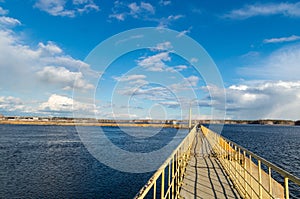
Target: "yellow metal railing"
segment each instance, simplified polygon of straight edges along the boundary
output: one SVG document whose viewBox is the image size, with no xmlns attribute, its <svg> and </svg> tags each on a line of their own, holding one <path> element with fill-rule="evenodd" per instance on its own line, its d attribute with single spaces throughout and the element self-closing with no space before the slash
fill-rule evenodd
<svg viewBox="0 0 300 199">
<path fill-rule="evenodd" d="M 149 180 L 146 184 L 139 192 L 135 197 L 135 199 L 150 198 L 154 198 L 152 199 L 159 198 L 164 199 L 166 198 L 171 199 L 175 199 L 179 197 L 179 193 L 182 182 L 187 164 L 189 159 L 192 146 L 195 137 L 196 129 L 196 125 L 183 140 L 179 145 L 161 166 L 154 174 Z"/>
<path fill-rule="evenodd" d="M 289 181 L 292 181 L 295 185 L 300 186 L 300 179 L 287 172 L 273 164 L 253 153 L 231 141 L 225 138 L 203 126 L 201 126 L 201 130 L 208 140 L 221 163 L 224 169 L 232 181 L 242 197 L 247 198 L 257 198 L 261 199 L 270 198 L 280 198 L 289 199 L 290 196 L 289 191 Z M 273 178 L 272 173 L 280 174 L 277 176 L 281 176 L 283 182 L 283 186 Z"/>
</svg>

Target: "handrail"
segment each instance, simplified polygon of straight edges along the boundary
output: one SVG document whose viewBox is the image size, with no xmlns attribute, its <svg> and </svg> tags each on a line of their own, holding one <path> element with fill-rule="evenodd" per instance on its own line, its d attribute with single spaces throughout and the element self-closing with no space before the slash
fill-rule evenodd
<svg viewBox="0 0 300 199">
<path fill-rule="evenodd" d="M 134 198 L 139 199 L 145 198 L 149 194 L 151 189 L 153 188 L 153 198 L 156 198 L 156 195 L 159 194 L 161 198 L 178 198 L 180 188 L 187 162 L 189 158 L 192 145 L 195 136 L 196 130 L 196 124 L 188 134 L 166 160 L 153 175 L 142 189 L 138 193 Z M 157 189 L 157 184 L 161 184 L 160 190 Z M 167 180 L 165 180 L 165 175 L 168 175 Z M 169 183 L 167 183 L 168 187 L 165 187 L 166 181 Z M 166 168 L 168 169 L 166 173 Z"/>
<path fill-rule="evenodd" d="M 289 180 L 299 186 L 300 186 L 300 178 L 293 175 L 261 157 L 231 141 L 203 126 L 201 126 L 201 130 L 212 147 L 224 170 L 227 174 L 241 196 L 245 198 L 257 198 L 261 199 L 266 198 L 270 198 L 274 199 L 281 198 L 289 199 L 290 194 L 289 189 Z M 153 175 L 146 184 L 135 197 L 135 199 L 150 198 L 180 198 L 179 194 L 187 163 L 189 159 L 193 142 L 194 142 L 196 130 L 197 130 L 195 125 L 194 127 L 171 154 L 167 159 Z M 283 178 L 283 186 L 272 177 L 272 172 L 275 172 Z M 266 165 L 267 171 L 263 169 L 262 165 Z M 254 158 L 256 162 L 253 161 Z"/>
<path fill-rule="evenodd" d="M 300 186 L 300 179 L 288 172 L 282 169 L 270 162 L 239 145 L 220 135 L 203 126 L 201 126 L 202 131 L 218 155 L 218 157 L 225 170 L 241 194 L 247 197 L 253 198 L 253 192 L 257 198 L 262 198 L 266 197 L 273 198 L 282 198 L 289 199 L 289 188 L 288 181 L 290 180 L 297 185 Z M 281 186 L 277 181 L 273 179 L 272 175 L 272 171 L 275 171 L 283 177 L 284 187 Z M 262 169 L 262 164 L 268 167 L 268 174 Z M 276 186 L 277 195 L 273 192 L 274 186 Z M 253 158 L 257 160 L 257 164 L 253 162 Z M 253 183 L 257 183 L 257 188 L 254 187 Z M 252 170 L 257 169 L 256 172 Z M 258 175 L 254 175 L 255 172 Z M 248 192 L 248 188 L 250 189 Z M 281 191 L 277 191 L 280 189 Z"/>
<path fill-rule="evenodd" d="M 274 164 L 261 157 L 250 151 L 230 140 L 222 136 L 221 137 L 228 142 L 232 143 L 233 145 L 237 146 L 242 150 L 247 152 L 245 153 L 247 153 L 256 159 L 262 160 L 260 161 L 265 165 L 269 167 L 272 167 L 274 171 L 275 171 L 280 174 L 284 177 L 288 177 L 290 179 L 295 183 L 300 186 L 300 178 L 297 177 L 287 171 L 286 171 Z"/>
</svg>

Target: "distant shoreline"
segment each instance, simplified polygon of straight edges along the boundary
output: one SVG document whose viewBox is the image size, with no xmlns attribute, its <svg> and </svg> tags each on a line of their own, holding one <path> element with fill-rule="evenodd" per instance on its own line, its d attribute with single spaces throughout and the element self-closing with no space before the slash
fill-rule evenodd
<svg viewBox="0 0 300 199">
<path fill-rule="evenodd" d="M 111 120 L 103 119 L 81 118 L 65 118 L 57 117 L 53 118 L 39 117 L 0 117 L 0 124 L 25 125 L 45 125 L 68 126 L 90 126 L 125 127 L 154 127 L 177 128 L 188 128 L 188 120 L 127 120 Z M 197 123 L 206 124 L 251 124 L 270 125 L 287 126 L 291 126 L 300 125 L 300 121 L 282 120 L 193 120 L 193 124 Z"/>
<path fill-rule="evenodd" d="M 187 125 L 173 124 L 165 124 L 137 123 L 91 123 L 77 122 L 79 123 L 73 122 L 60 122 L 46 121 L 48 122 L 42 121 L 8 121 L 3 120 L 1 121 L 0 122 L 0 126 L 1 124 L 18 125 L 39 125 L 44 126 L 42 125 L 65 126 L 92 126 L 111 127 L 157 127 L 172 128 L 176 128 L 180 129 L 184 128 L 188 128 L 188 126 Z"/>
</svg>

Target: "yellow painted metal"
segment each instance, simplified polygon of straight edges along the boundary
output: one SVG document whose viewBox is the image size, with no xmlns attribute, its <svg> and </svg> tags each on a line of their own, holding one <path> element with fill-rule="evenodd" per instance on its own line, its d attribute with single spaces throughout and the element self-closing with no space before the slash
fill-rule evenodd
<svg viewBox="0 0 300 199">
<path fill-rule="evenodd" d="M 253 198 L 253 190 L 252 185 L 253 187 L 252 181 L 252 177 L 253 173 L 252 172 L 252 168 L 250 164 L 252 161 L 252 157 L 250 153 L 249 158 L 249 166 L 250 170 L 249 168 L 250 172 L 250 182 L 251 194 L 251 198 Z"/>
<path fill-rule="evenodd" d="M 171 162 L 170 160 L 168 167 L 168 187 L 167 191 L 168 199 L 172 198 L 171 197 L 171 185 L 170 187 L 171 183 L 171 164 L 170 166 Z"/>
<path fill-rule="evenodd" d="M 261 166 L 261 162 L 262 161 L 258 160 L 258 172 L 259 186 L 259 198 L 262 199 L 262 173 Z"/>
<path fill-rule="evenodd" d="M 175 187 L 174 183 L 175 183 L 174 179 L 175 175 L 174 171 L 175 165 L 174 167 L 175 162 L 173 157 L 172 160 L 172 178 L 171 182 L 172 182 L 170 186 L 173 188 L 171 188 L 172 192 L 172 199 L 176 198 L 175 197 Z"/>
<path fill-rule="evenodd" d="M 238 168 L 236 167 L 238 166 L 237 163 L 238 163 L 237 160 L 237 153 L 234 153 L 234 167 L 235 177 L 234 175 L 235 179 L 233 180 L 237 181 L 238 178 L 237 173 Z M 237 149 L 236 145 L 234 148 L 235 152 Z"/>
<path fill-rule="evenodd" d="M 192 129 L 179 145 L 149 180 L 143 188 L 139 192 L 135 197 L 135 199 L 140 199 L 144 198 L 148 195 L 150 190 L 153 188 L 155 193 L 157 192 L 156 187 L 157 181 L 161 181 L 161 186 L 160 195 L 161 199 L 166 198 L 170 195 L 173 199 L 179 198 L 179 193 L 181 184 L 184 177 L 185 169 L 190 156 L 190 153 L 195 136 L 196 131 L 196 124 Z M 169 171 L 169 173 L 172 173 L 172 179 L 167 179 L 171 182 L 165 185 L 165 171 Z M 156 193 L 155 195 L 154 193 L 153 198 L 155 197 Z M 164 186 L 168 185 L 168 187 Z M 171 175 L 166 175 L 169 176 Z"/>
<path fill-rule="evenodd" d="M 272 195 L 272 174 L 271 167 L 268 168 L 269 178 L 269 194 Z"/>
<path fill-rule="evenodd" d="M 165 183 L 165 170 L 164 168 L 161 174 L 161 198 L 165 198 L 164 195 L 165 185 L 164 187 Z"/>
<path fill-rule="evenodd" d="M 288 179 L 289 181 L 288 177 L 285 177 L 284 180 L 285 194 L 285 199 L 289 199 L 289 190 Z"/>
<path fill-rule="evenodd" d="M 201 125 L 201 129 L 208 140 L 213 147 L 218 158 L 224 169 L 232 181 L 242 197 L 243 196 L 246 198 L 289 198 L 289 190 L 288 181 L 290 180 L 296 184 L 296 185 L 300 186 L 300 179 L 287 172 L 273 164 L 253 153 L 231 141 L 219 135 L 217 136 L 215 135 L 216 133 L 205 127 Z M 280 175 L 284 178 L 284 187 L 279 183 L 272 178 L 272 171 Z M 267 173 L 262 169 L 262 165 L 267 169 Z M 219 146 L 214 146 L 216 144 Z"/>
<path fill-rule="evenodd" d="M 246 189 L 248 189 L 247 180 L 246 170 L 247 166 L 246 161 L 244 161 L 244 184 L 245 190 L 244 197 L 246 198 L 248 190 Z M 246 157 L 246 153 L 244 150 L 243 153 L 244 157 Z"/>
<path fill-rule="evenodd" d="M 287 172 L 273 164 L 255 154 L 227 139 L 215 133 L 209 129 L 201 125 L 201 130 L 212 147 L 216 156 L 219 160 L 225 171 L 231 179 L 241 196 L 245 198 L 282 198 L 289 199 L 289 180 L 299 186 L 300 186 L 300 179 Z M 186 167 L 189 159 L 193 142 L 195 138 L 196 126 L 194 127 L 179 145 L 167 159 L 164 163 L 155 173 L 135 197 L 137 199 L 141 199 L 148 195 L 149 191 L 153 188 L 153 198 L 155 198 L 157 194 L 157 180 L 161 182 L 160 198 L 171 198 L 173 199 L 180 198 L 179 194 Z M 284 187 L 272 178 L 272 172 L 275 172 L 284 178 Z M 262 169 L 262 165 L 267 169 L 267 173 Z M 168 171 L 168 175 L 164 174 Z"/>
<path fill-rule="evenodd" d="M 156 180 L 154 183 L 154 187 L 153 190 L 154 188 L 153 195 L 153 199 L 156 199 Z"/>
</svg>

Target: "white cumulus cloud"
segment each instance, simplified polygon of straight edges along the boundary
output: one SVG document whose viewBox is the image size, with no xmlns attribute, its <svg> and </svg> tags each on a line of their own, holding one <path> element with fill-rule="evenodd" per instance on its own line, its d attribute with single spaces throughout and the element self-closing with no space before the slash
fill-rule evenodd
<svg viewBox="0 0 300 199">
<path fill-rule="evenodd" d="M 48 43 L 46 45 L 41 42 L 38 45 L 38 47 L 42 50 L 46 51 L 51 54 L 58 54 L 62 53 L 62 49 L 52 42 L 50 41 L 48 41 Z"/>
<path fill-rule="evenodd" d="M 18 98 L 11 96 L 0 96 L 0 110 L 3 112 L 10 112 L 18 110 L 24 110 L 25 107 L 24 104 L 20 98 Z"/>
<path fill-rule="evenodd" d="M 128 87 L 124 89 L 118 91 L 121 95 L 137 97 L 140 99 L 144 99 L 154 101 L 158 101 L 169 100 L 173 98 L 172 93 L 168 88 L 161 86 L 146 85 L 142 87 Z"/>
<path fill-rule="evenodd" d="M 181 82 L 170 85 L 170 87 L 173 92 L 177 92 L 187 90 L 193 91 L 194 89 L 194 87 L 196 87 L 198 83 L 199 79 L 199 77 L 195 76 L 191 75 L 193 76 L 186 77 L 188 78 L 183 78 L 183 80 Z"/>
<path fill-rule="evenodd" d="M 171 50 L 173 47 L 171 43 L 172 42 L 167 41 L 166 42 L 160 43 L 159 43 L 154 47 L 150 50 L 157 51 L 162 51 Z"/>
<path fill-rule="evenodd" d="M 127 75 L 119 77 L 115 77 L 114 79 L 121 82 L 132 81 L 141 80 L 139 79 L 144 79 L 147 77 L 144 75 L 139 75 L 133 74 L 135 75 Z"/>
<path fill-rule="evenodd" d="M 166 6 L 171 4 L 172 2 L 169 0 L 160 0 L 159 3 L 161 6 Z"/>
<path fill-rule="evenodd" d="M 0 15 L 4 15 L 8 14 L 9 11 L 4 9 L 1 7 L 0 8 Z"/>
<path fill-rule="evenodd" d="M 244 7 L 239 9 L 233 10 L 225 15 L 224 16 L 225 18 L 236 19 L 246 19 L 251 17 L 260 16 L 281 15 L 289 17 L 300 17 L 300 2 L 294 3 L 283 2 L 281 3 L 274 3 L 260 4 L 248 5 Z"/>
<path fill-rule="evenodd" d="M 149 3 L 141 2 L 139 6 L 138 4 L 134 2 L 134 3 L 129 4 L 128 6 L 130 10 L 130 15 L 134 17 L 138 17 L 141 13 L 146 13 L 144 12 L 148 13 L 153 14 L 155 13 L 155 10 L 153 6 Z"/>
<path fill-rule="evenodd" d="M 92 86 L 85 81 L 81 73 L 71 72 L 70 69 L 77 70 L 81 67 L 88 67 L 87 64 L 79 60 L 74 59 L 68 55 L 64 54 L 63 50 L 54 43 L 50 41 L 45 44 L 40 42 L 36 47 L 32 47 L 22 44 L 23 42 L 15 33 L 9 30 L 0 30 L 0 68 L 2 72 L 0 75 L 0 82 L 2 86 L 6 86 L 8 89 L 14 87 L 14 89 L 27 90 L 31 90 L 32 87 L 37 87 L 37 80 L 45 80 L 44 78 L 48 76 L 47 82 L 51 84 L 60 84 L 65 83 L 63 89 L 72 88 L 73 81 L 77 78 L 78 80 L 74 86 L 77 88 L 88 89 Z M 11 84 L 10 82 L 13 77 L 15 83 Z M 38 72 L 38 76 L 34 75 Z"/>
<path fill-rule="evenodd" d="M 300 36 L 292 35 L 293 36 L 286 37 L 276 38 L 266 39 L 262 42 L 267 43 L 277 43 L 288 42 L 293 41 L 300 40 Z"/>
<path fill-rule="evenodd" d="M 177 37 L 181 37 L 191 32 L 192 27 L 190 27 L 186 30 L 184 30 L 180 32 L 177 36 Z"/>
<path fill-rule="evenodd" d="M 51 15 L 56 16 L 70 17 L 74 17 L 79 14 L 86 13 L 92 11 L 97 11 L 99 10 L 99 6 L 95 4 L 93 0 L 73 0 L 72 3 L 71 8 L 67 8 L 67 2 L 64 0 L 38 0 L 34 6 L 39 9 L 46 12 Z"/>
<path fill-rule="evenodd" d="M 68 112 L 70 113 L 74 111 L 84 111 L 87 113 L 91 113 L 95 112 L 95 108 L 93 104 L 87 103 L 78 102 L 69 97 L 61 95 L 56 94 L 52 94 L 48 99 L 47 101 L 40 104 L 38 108 L 39 111 L 44 112 L 50 112 L 48 113 L 55 112 Z"/>
<path fill-rule="evenodd" d="M 158 27 L 163 28 L 167 28 L 173 21 L 177 21 L 178 20 L 185 17 L 184 15 L 179 14 L 177 15 L 169 15 L 168 17 L 164 17 L 157 20 L 159 23 Z"/>
<path fill-rule="evenodd" d="M 39 108 L 41 109 L 39 110 L 59 111 L 72 111 L 73 103 L 73 99 L 69 98 L 68 97 L 55 94 L 54 94 L 50 96 L 47 102 L 42 103 Z"/>
<path fill-rule="evenodd" d="M 144 68 L 149 71 L 164 71 L 166 67 L 165 61 L 166 62 L 171 60 L 171 59 L 168 52 L 163 52 L 150 56 L 147 57 L 138 61 L 138 65 Z"/>
<path fill-rule="evenodd" d="M 47 83 L 57 84 L 61 86 L 64 90 L 69 90 L 74 88 L 83 89 L 93 89 L 94 87 L 93 85 L 86 82 L 83 78 L 83 76 L 81 72 L 73 72 L 63 67 L 59 67 L 47 66 L 42 69 L 42 70 L 37 72 L 37 75 L 40 80 Z"/>
<path fill-rule="evenodd" d="M 113 79 L 114 79 L 120 83 L 122 83 L 122 85 L 127 84 L 129 85 L 127 86 L 134 87 L 139 87 L 145 85 L 147 85 L 149 82 L 146 80 L 147 76 L 143 75 L 131 74 L 133 75 L 124 75 L 120 77 L 113 77 Z"/>
<path fill-rule="evenodd" d="M 147 71 L 158 72 L 171 72 L 173 73 L 182 71 L 188 68 L 188 66 L 184 65 L 179 65 L 171 66 L 167 63 L 171 61 L 171 59 L 170 52 L 166 51 L 164 51 L 153 55 L 144 57 L 140 57 L 137 61 L 138 66 L 142 67 L 143 68 Z M 153 51 L 157 51 L 166 50 L 172 47 L 171 43 L 167 42 L 159 44 L 156 47 L 151 49 Z"/>
<path fill-rule="evenodd" d="M 70 95 L 70 91 L 74 88 L 84 91 L 88 89 L 95 88 L 83 74 L 79 69 L 90 72 L 89 65 L 80 60 L 74 58 L 64 52 L 64 50 L 53 41 L 39 42 L 35 45 L 26 41 L 24 36 L 12 28 L 17 25 L 21 25 L 21 22 L 17 19 L 5 16 L 0 16 L 0 89 L 5 90 L 0 99 L 0 111 L 8 115 L 37 114 L 46 114 L 46 112 L 40 110 L 40 103 L 52 93 L 58 93 L 66 95 Z M 48 109 L 59 110 L 55 106 L 61 105 L 61 110 L 70 108 L 70 100 L 56 96 L 52 96 L 48 101 Z M 92 1 L 80 0 L 72 2 L 79 5 Z M 62 103 L 54 104 L 55 100 L 65 100 L 66 103 Z M 1 9 L 2 14 L 6 13 Z M 63 113 L 58 113 L 58 115 L 63 115 Z M 46 107 L 45 102 L 42 106 Z M 52 1 L 56 3 L 61 1 Z M 78 106 L 83 107 L 80 103 Z M 32 98 L 34 95 L 35 101 Z"/>
<path fill-rule="evenodd" d="M 300 81 L 258 81 L 256 82 L 246 82 L 243 84 L 232 85 L 225 89 L 227 98 L 226 101 L 227 117 L 234 119 L 284 119 L 299 120 L 300 102 L 299 104 L 300 96 Z M 213 92 L 216 97 L 219 92 L 219 88 L 210 88 L 210 92 Z M 218 101 L 218 97 L 212 103 L 216 105 L 221 102 Z"/>
<path fill-rule="evenodd" d="M 123 2 L 118 1 L 114 1 L 114 6 L 112 10 L 113 13 L 109 15 L 109 18 L 114 18 L 120 21 L 124 21 L 126 17 L 131 17 L 139 19 L 146 19 L 147 17 L 155 14 L 155 7 L 151 4 L 143 1 L 139 3 L 139 4 L 135 2 L 131 3 L 128 4 Z"/>
<path fill-rule="evenodd" d="M 21 22 L 17 19 L 9 17 L 3 16 L 1 16 L 0 19 L 0 27 L 6 27 L 4 28 L 9 27 L 13 27 L 19 25 L 21 25 Z"/>
</svg>

